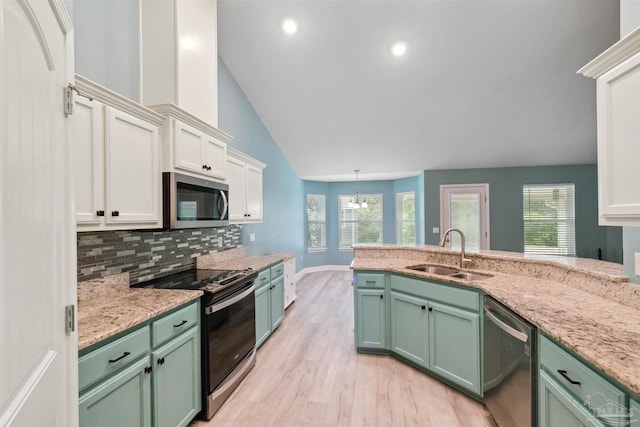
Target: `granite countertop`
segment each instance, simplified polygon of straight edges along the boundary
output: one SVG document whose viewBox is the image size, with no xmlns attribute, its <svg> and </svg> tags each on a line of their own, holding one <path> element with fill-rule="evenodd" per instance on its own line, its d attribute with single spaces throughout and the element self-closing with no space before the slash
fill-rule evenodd
<svg viewBox="0 0 640 427">
<path fill-rule="evenodd" d="M 125 272 L 126 279 L 116 276 L 111 281 L 107 278 L 78 283 L 78 349 L 82 350 L 90 346 L 164 313 L 198 298 L 203 295 L 203 291 L 132 288 L 128 288 L 128 276 Z M 120 283 L 112 284 L 114 280 Z"/>
<path fill-rule="evenodd" d="M 196 264 L 198 269 L 240 270 L 250 268 L 257 271 L 262 270 L 283 261 L 295 258 L 295 254 L 288 254 L 284 253 L 250 256 L 246 256 L 242 247 L 237 249 L 205 255 L 198 257 Z"/>
<path fill-rule="evenodd" d="M 575 258 L 569 262 L 560 258 L 533 259 L 505 252 L 486 252 L 471 255 L 473 263 L 465 269 L 492 275 L 481 280 L 469 281 L 430 274 L 405 268 L 421 262 L 459 266 L 459 253 L 437 247 L 404 248 L 387 246 L 373 247 L 354 247 L 354 260 L 352 266 L 354 270 L 379 270 L 458 284 L 479 289 L 492 296 L 567 347 L 638 395 L 640 393 L 640 285 L 630 284 L 623 274 L 621 265 L 600 261 Z"/>
<path fill-rule="evenodd" d="M 78 283 L 78 349 L 82 350 L 177 307 L 202 296 L 204 292 L 197 290 L 182 290 L 130 288 L 128 274 L 124 273 Z M 227 251 L 216 252 L 197 258 L 197 269 L 208 269 L 240 270 L 250 268 L 257 270 L 262 270 L 278 263 L 296 257 L 292 254 L 272 254 L 253 256 L 246 256 L 243 248 L 238 248 Z"/>
</svg>

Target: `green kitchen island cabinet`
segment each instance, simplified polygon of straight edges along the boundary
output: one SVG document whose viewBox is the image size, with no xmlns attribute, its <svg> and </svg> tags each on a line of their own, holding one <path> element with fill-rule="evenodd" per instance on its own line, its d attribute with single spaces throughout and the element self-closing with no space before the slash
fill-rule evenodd
<svg viewBox="0 0 640 427">
<path fill-rule="evenodd" d="M 372 352 L 388 350 L 387 341 L 387 306 L 385 294 L 386 275 L 383 273 L 374 273 L 358 272 L 355 276 L 354 304 L 356 316 L 355 321 L 355 345 L 359 350 Z"/>
<path fill-rule="evenodd" d="M 281 262 L 270 268 L 260 271 L 256 280 L 255 302 L 256 332 L 256 348 L 263 344 L 264 342 L 282 322 L 285 314 L 284 307 L 284 263 Z"/>
<path fill-rule="evenodd" d="M 358 351 L 389 353 L 477 397 L 482 397 L 481 375 L 480 304 L 480 292 L 458 286 L 394 274 L 368 271 L 357 271 L 355 275 L 356 288 L 354 292 L 355 306 L 355 324 L 356 346 Z"/>
<path fill-rule="evenodd" d="M 82 351 L 79 360 L 79 426 L 103 427 L 118 426 L 146 427 L 185 427 L 201 409 L 200 306 L 198 300 L 121 333 L 111 339 Z"/>
<path fill-rule="evenodd" d="M 424 368 L 428 368 L 429 362 L 429 355 L 428 351 L 429 343 L 429 330 L 428 301 L 423 299 L 392 291 L 390 297 L 391 350 L 395 353 L 415 363 Z"/>
</svg>

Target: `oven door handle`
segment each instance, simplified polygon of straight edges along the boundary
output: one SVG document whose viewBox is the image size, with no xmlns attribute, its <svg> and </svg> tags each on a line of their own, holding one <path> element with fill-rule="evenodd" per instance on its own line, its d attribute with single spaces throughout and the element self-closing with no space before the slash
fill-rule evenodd
<svg viewBox="0 0 640 427">
<path fill-rule="evenodd" d="M 208 315 L 214 313 L 227 307 L 239 301 L 249 295 L 255 292 L 255 285 L 252 284 L 249 288 L 242 292 L 236 295 L 229 299 L 221 301 L 220 303 L 214 304 L 205 308 L 205 314 Z"/>
</svg>

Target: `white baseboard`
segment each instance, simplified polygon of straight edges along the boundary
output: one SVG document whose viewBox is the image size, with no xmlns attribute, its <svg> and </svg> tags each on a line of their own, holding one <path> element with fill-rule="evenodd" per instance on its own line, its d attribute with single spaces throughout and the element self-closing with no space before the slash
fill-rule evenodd
<svg viewBox="0 0 640 427">
<path fill-rule="evenodd" d="M 301 270 L 296 274 L 296 281 L 300 280 L 304 275 L 311 273 L 323 271 L 350 271 L 350 265 L 324 265 L 322 266 L 307 267 Z"/>
</svg>

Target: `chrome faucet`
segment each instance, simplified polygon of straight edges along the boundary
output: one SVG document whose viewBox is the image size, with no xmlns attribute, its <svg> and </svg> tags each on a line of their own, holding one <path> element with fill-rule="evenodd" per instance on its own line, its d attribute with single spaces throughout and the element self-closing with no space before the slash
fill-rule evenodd
<svg viewBox="0 0 640 427">
<path fill-rule="evenodd" d="M 440 247 L 444 247 L 447 241 L 449 241 L 448 237 L 451 232 L 454 231 L 458 232 L 460 234 L 461 242 L 460 269 L 464 268 L 464 261 L 472 261 L 465 258 L 465 238 L 463 232 L 459 229 L 455 228 L 451 228 L 446 230 L 440 243 Z"/>
</svg>

